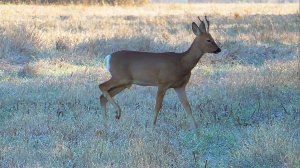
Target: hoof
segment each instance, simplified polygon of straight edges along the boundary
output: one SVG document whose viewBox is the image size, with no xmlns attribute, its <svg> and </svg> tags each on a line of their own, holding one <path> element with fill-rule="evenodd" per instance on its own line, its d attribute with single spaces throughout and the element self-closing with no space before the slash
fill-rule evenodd
<svg viewBox="0 0 300 168">
<path fill-rule="evenodd" d="M 116 119 L 118 119 L 119 120 L 121 116 L 122 115 L 116 115 L 116 117 L 115 115 Z"/>
</svg>

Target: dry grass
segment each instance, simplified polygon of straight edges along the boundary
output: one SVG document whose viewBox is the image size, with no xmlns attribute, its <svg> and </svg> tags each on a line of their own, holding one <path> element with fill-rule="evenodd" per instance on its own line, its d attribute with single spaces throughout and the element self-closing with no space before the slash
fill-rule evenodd
<svg viewBox="0 0 300 168">
<path fill-rule="evenodd" d="M 53 6 L 0 5 L 0 167 L 203 167 L 207 159 L 209 167 L 299 167 L 300 112 L 299 31 L 299 13 L 298 4 L 211 4 L 169 5 L 162 4 L 139 7 Z M 109 107 L 110 115 L 108 120 L 104 120 L 98 99 L 100 95 L 98 84 L 108 79 L 109 75 L 104 68 L 103 61 L 104 56 L 118 50 L 123 49 L 158 52 L 171 51 L 181 52 L 187 49 L 194 38 L 191 32 L 190 23 L 206 13 L 211 21 L 211 32 L 222 47 L 222 52 L 217 55 L 206 54 L 193 72 L 187 91 L 199 127 L 197 135 L 188 128 L 190 124 L 173 90 L 167 93 L 157 126 L 152 127 L 156 88 L 135 86 L 116 97 L 123 110 L 123 114 L 120 120 L 115 120 L 113 108 Z"/>
</svg>

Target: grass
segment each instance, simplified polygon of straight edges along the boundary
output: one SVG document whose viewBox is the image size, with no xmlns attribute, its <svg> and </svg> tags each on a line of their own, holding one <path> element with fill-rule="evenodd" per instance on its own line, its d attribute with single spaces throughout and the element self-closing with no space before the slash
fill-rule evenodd
<svg viewBox="0 0 300 168">
<path fill-rule="evenodd" d="M 299 31 L 299 10 L 296 4 L 193 4 L 171 5 L 160 4 L 141 7 L 109 7 L 72 5 L 60 6 L 0 5 L 0 167 L 204 167 L 206 159 L 209 167 L 299 167 L 300 112 Z M 181 52 L 187 49 L 194 38 L 191 32 L 191 22 L 205 14 L 209 16 L 211 23 L 211 33 L 222 47 L 222 51 L 219 55 L 206 54 L 192 72 L 192 77 L 186 90 L 198 125 L 197 134 L 190 130 L 190 123 L 173 90 L 168 91 L 159 117 L 157 126 L 153 126 L 154 108 L 156 88 L 135 86 L 116 97 L 123 111 L 121 119 L 116 121 L 113 107 L 109 105 L 109 118 L 104 120 L 99 102 L 100 92 L 97 85 L 110 77 L 103 64 L 104 57 L 112 52 L 123 49 L 157 52 L 173 51 Z"/>
</svg>

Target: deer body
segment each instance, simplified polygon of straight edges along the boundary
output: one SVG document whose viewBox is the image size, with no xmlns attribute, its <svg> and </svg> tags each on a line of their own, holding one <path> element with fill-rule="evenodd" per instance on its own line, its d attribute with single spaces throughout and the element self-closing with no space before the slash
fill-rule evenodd
<svg viewBox="0 0 300 168">
<path fill-rule="evenodd" d="M 125 51 L 121 51 L 119 52 L 113 53 L 111 57 L 110 66 L 116 67 L 110 70 L 113 79 L 118 77 L 123 78 L 119 80 L 127 80 L 127 83 L 140 85 L 145 86 L 153 86 L 166 85 L 170 87 L 177 87 L 185 83 L 181 80 L 190 74 L 190 70 L 183 70 L 184 66 L 181 61 L 185 53 L 149 53 L 145 52 Z"/>
<path fill-rule="evenodd" d="M 197 64 L 200 58 L 207 52 L 216 53 L 221 51 L 219 47 L 215 43 L 210 34 L 206 31 L 204 23 L 200 19 L 201 23 L 200 26 L 204 26 L 204 28 L 199 27 L 193 22 L 192 26 L 194 34 L 197 35 L 190 48 L 186 52 L 180 53 L 169 52 L 163 53 L 156 53 L 132 51 L 119 51 L 114 53 L 109 56 L 110 57 L 107 61 L 109 71 L 111 74 L 111 79 L 99 85 L 99 87 L 103 94 L 100 98 L 100 103 L 104 110 L 106 116 L 107 112 L 106 105 L 108 101 L 116 108 L 117 112 L 116 118 L 119 119 L 121 115 L 121 110 L 119 106 L 112 98 L 112 97 L 133 84 L 145 86 L 157 86 L 158 88 L 155 109 L 154 125 L 155 124 L 162 105 L 163 98 L 166 92 L 170 88 L 174 88 L 182 104 L 196 127 L 196 123 L 192 113 L 190 105 L 186 96 L 185 87 L 190 79 L 191 71 Z M 202 44 L 206 41 L 210 40 L 208 45 Z M 206 20 L 208 24 L 210 23 Z"/>
</svg>

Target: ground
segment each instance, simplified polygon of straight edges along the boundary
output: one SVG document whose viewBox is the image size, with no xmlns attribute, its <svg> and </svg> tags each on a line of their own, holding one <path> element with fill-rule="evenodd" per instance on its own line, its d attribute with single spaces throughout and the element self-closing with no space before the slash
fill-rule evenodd
<svg viewBox="0 0 300 168">
<path fill-rule="evenodd" d="M 208 167 L 289 167 L 293 168 L 300 167 L 300 139 L 299 30 L 299 13 L 298 4 L 160 4 L 140 7 L 74 6 L 0 5 L 0 167 L 204 167 L 206 161 Z M 118 95 L 116 99 L 123 111 L 121 119 L 116 121 L 114 109 L 109 105 L 109 117 L 105 120 L 99 101 L 100 91 L 97 85 L 109 79 L 109 74 L 104 67 L 104 57 L 113 52 L 123 49 L 156 52 L 165 52 L 169 51 L 182 52 L 188 49 L 194 37 L 190 27 L 193 21 L 198 22 L 197 16 L 208 15 L 211 23 L 210 32 L 221 47 L 223 52 L 216 55 L 206 53 L 192 72 L 192 76 L 187 88 L 187 94 L 191 103 L 194 115 L 199 127 L 196 132 L 190 129 L 190 123 L 177 97 L 173 90 L 168 91 L 156 126 L 152 126 L 154 115 L 154 107 L 156 92 L 156 87 L 134 86 Z"/>
</svg>

